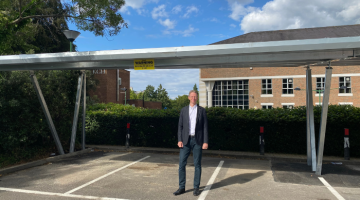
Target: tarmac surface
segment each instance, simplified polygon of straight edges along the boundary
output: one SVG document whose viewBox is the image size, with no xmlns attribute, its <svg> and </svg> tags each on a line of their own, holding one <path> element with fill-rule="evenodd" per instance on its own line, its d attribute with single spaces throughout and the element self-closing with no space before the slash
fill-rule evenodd
<svg viewBox="0 0 360 200">
<path fill-rule="evenodd" d="M 43 165 L 0 176 L 0 199 L 30 200 L 35 199 L 143 199 L 224 199 L 300 199 L 330 200 L 343 199 L 351 200 L 360 199 L 360 162 L 342 162 L 342 164 L 335 164 L 325 161 L 323 165 L 323 176 L 317 176 L 312 172 L 310 167 L 304 162 L 276 159 L 227 158 L 214 156 L 203 156 L 202 165 L 202 173 L 200 189 L 202 191 L 201 195 L 196 197 L 192 195 L 194 170 L 192 156 L 188 158 L 186 193 L 176 197 L 172 193 L 178 189 L 178 154 L 170 152 L 164 153 L 132 152 L 109 150 L 97 150 L 65 158 Z"/>
</svg>

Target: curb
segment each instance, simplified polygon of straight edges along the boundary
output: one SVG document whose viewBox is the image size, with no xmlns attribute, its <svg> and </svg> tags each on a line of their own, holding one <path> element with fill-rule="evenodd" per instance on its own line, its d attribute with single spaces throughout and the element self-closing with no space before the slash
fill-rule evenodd
<svg viewBox="0 0 360 200">
<path fill-rule="evenodd" d="M 35 161 L 19 165 L 7 168 L 1 169 L 0 170 L 0 174 L 2 175 L 11 173 L 22 170 L 38 166 L 46 164 L 52 162 L 60 160 L 64 158 L 70 157 L 76 155 L 78 155 L 86 153 L 91 152 L 92 148 L 88 148 L 88 149 L 77 151 L 75 152 L 62 155 L 54 156 L 56 157 L 51 157 L 40 160 Z"/>
<path fill-rule="evenodd" d="M 307 162 L 307 158 L 302 158 L 282 157 L 262 155 L 240 155 L 224 153 L 213 153 L 208 152 L 208 153 L 203 151 L 203 156 L 216 157 L 226 157 L 236 159 L 240 159 L 261 160 L 284 161 L 291 162 Z M 170 154 L 179 154 L 178 150 L 158 150 L 139 148 L 135 147 L 133 150 L 132 148 L 126 149 L 126 147 L 111 147 L 109 146 L 105 147 L 93 145 L 91 145 L 91 149 L 92 148 L 100 150 L 112 150 L 120 152 L 146 153 Z M 360 161 L 348 160 L 342 160 L 340 157 L 335 159 L 325 157 L 323 160 L 323 164 L 325 162 L 341 162 L 345 164 L 359 164 L 360 162 Z"/>
</svg>

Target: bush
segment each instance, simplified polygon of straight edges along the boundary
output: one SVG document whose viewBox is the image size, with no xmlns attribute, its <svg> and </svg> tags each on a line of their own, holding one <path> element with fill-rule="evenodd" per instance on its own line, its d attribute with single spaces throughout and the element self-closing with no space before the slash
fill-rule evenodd
<svg viewBox="0 0 360 200">
<path fill-rule="evenodd" d="M 243 110 L 228 108 L 214 108 L 206 108 L 208 118 L 209 130 L 209 149 L 217 150 L 248 151 L 259 151 L 259 126 L 265 126 L 265 152 L 306 154 L 306 107 L 297 107 L 293 109 L 284 109 L 280 108 L 265 110 Z M 87 143 L 96 144 L 125 145 L 126 123 L 131 122 L 130 135 L 131 133 L 130 145 L 135 146 L 162 147 L 177 148 L 177 129 L 180 109 L 153 110 L 114 104 L 98 104 L 94 106 L 89 106 L 87 113 Z M 329 108 L 326 132 L 324 155 L 343 156 L 344 128 L 350 128 L 351 156 L 360 156 L 360 134 L 357 128 L 360 115 L 360 108 L 349 106 L 344 106 L 330 105 Z M 314 107 L 316 145 L 318 142 L 319 126 L 321 110 L 320 106 Z"/>
</svg>

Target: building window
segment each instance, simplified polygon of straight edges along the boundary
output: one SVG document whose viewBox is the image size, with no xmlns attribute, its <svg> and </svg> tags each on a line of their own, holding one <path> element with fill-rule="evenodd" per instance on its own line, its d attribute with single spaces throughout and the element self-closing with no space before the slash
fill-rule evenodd
<svg viewBox="0 0 360 200">
<path fill-rule="evenodd" d="M 261 103 L 262 109 L 272 109 L 273 107 L 273 103 Z"/>
<path fill-rule="evenodd" d="M 282 94 L 293 94 L 293 79 L 291 78 L 286 78 L 288 79 L 283 79 L 283 85 Z"/>
<path fill-rule="evenodd" d="M 316 94 L 323 93 L 325 86 L 325 77 L 319 77 L 321 78 L 316 78 Z"/>
<path fill-rule="evenodd" d="M 216 107 L 227 107 L 243 109 L 249 109 L 249 81 L 247 80 L 233 80 L 231 81 L 215 81 L 215 83 L 214 88 L 212 93 L 213 99 L 213 106 Z"/>
<path fill-rule="evenodd" d="M 282 103 L 282 107 L 285 109 L 293 109 L 294 107 L 294 103 Z"/>
<path fill-rule="evenodd" d="M 262 89 L 261 94 L 272 94 L 272 80 L 270 79 L 262 79 Z"/>
<path fill-rule="evenodd" d="M 353 92 L 351 90 L 351 77 L 339 77 L 339 87 L 345 86 L 348 88 L 344 89 L 339 89 L 339 93 L 349 93 Z"/>
<path fill-rule="evenodd" d="M 106 74 L 106 69 L 94 69 L 93 72 L 93 74 Z"/>
</svg>

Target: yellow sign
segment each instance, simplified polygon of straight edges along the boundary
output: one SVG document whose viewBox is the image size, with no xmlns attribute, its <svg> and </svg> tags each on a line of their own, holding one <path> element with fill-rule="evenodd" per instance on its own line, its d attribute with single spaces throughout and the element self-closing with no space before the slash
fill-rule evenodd
<svg viewBox="0 0 360 200">
<path fill-rule="evenodd" d="M 155 68 L 155 64 L 154 59 L 146 59 L 142 60 L 134 60 L 134 69 L 137 70 L 154 70 Z"/>
</svg>

